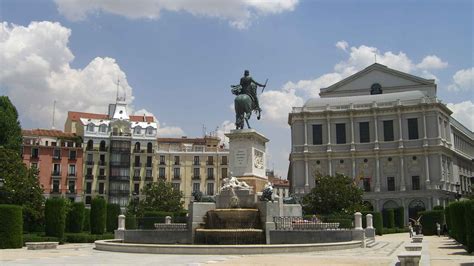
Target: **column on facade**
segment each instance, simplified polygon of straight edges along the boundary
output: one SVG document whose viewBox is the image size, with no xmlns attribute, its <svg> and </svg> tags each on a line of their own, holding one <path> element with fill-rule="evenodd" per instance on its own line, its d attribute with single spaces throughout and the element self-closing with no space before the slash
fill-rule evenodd
<svg viewBox="0 0 474 266">
<path fill-rule="evenodd" d="M 374 111 L 374 129 L 375 135 L 374 133 L 375 139 L 375 148 L 378 149 L 378 144 L 379 140 L 378 135 L 378 120 L 377 115 Z"/>
<path fill-rule="evenodd" d="M 305 115 L 303 120 L 304 124 L 304 151 L 307 152 L 308 150 L 308 146 L 307 148 L 308 142 L 308 136 L 307 119 Z"/>
<path fill-rule="evenodd" d="M 305 189 L 307 193 L 309 190 L 309 171 L 308 160 L 306 156 L 305 156 L 304 160 L 305 166 Z"/>
<path fill-rule="evenodd" d="M 327 114 L 327 140 L 328 138 L 327 145 L 327 151 L 330 152 L 331 150 L 331 127 L 329 114 Z"/>
<path fill-rule="evenodd" d="M 401 111 L 402 110 L 398 109 L 398 116 L 399 132 L 399 148 L 403 148 L 403 139 L 402 122 Z"/>
<path fill-rule="evenodd" d="M 449 120 L 446 121 L 447 125 L 447 136 L 446 138 L 447 142 L 451 143 L 451 127 L 449 121 Z"/>
<path fill-rule="evenodd" d="M 380 159 L 378 153 L 376 153 L 376 177 L 375 192 L 379 192 L 380 190 Z"/>
<path fill-rule="evenodd" d="M 406 189 L 405 176 L 404 159 L 403 155 L 402 154 L 399 156 L 400 166 L 400 191 L 405 191 Z"/>
<path fill-rule="evenodd" d="M 427 146 L 428 145 L 427 140 L 427 131 L 426 124 L 427 126 L 426 121 L 426 113 L 423 109 L 423 140 L 424 138 L 423 143 L 424 141 L 423 146 Z"/>
<path fill-rule="evenodd" d="M 445 174 L 443 170 L 444 168 L 444 163 L 442 154 L 440 154 L 439 157 L 440 166 L 440 170 L 441 176 L 440 181 L 443 182 L 445 181 Z"/>
<path fill-rule="evenodd" d="M 424 154 L 425 160 L 425 173 L 426 177 L 425 182 L 425 189 L 430 189 L 430 179 L 429 162 L 429 156 L 426 150 L 425 150 Z"/>
<path fill-rule="evenodd" d="M 329 175 L 332 175 L 332 159 L 329 153 L 328 155 L 328 159 L 327 157 L 328 161 L 328 169 Z"/>
<path fill-rule="evenodd" d="M 439 115 L 437 115 L 437 120 L 438 134 L 438 138 L 440 139 L 442 138 L 441 131 L 441 127 L 442 125 L 440 123 L 441 119 Z"/>
<path fill-rule="evenodd" d="M 352 176 L 354 180 L 356 177 L 356 159 L 353 153 L 352 156 Z"/>
<path fill-rule="evenodd" d="M 354 128 L 354 123 L 353 114 L 351 111 L 350 115 L 351 131 L 351 150 L 354 150 L 355 148 L 354 143 L 355 145 Z"/>
</svg>

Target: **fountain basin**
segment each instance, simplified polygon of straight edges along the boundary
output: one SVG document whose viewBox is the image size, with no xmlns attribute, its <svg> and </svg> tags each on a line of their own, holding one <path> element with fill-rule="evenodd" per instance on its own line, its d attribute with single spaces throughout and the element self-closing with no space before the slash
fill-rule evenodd
<svg viewBox="0 0 474 266">
<path fill-rule="evenodd" d="M 258 209 L 215 209 L 207 212 L 205 223 L 205 229 L 242 229 L 261 228 L 260 222 L 259 211 Z"/>
<path fill-rule="evenodd" d="M 253 244 L 264 244 L 265 242 L 264 231 L 261 229 L 196 229 L 195 234 L 195 243 L 199 244 L 222 245 L 230 245 Z"/>
</svg>

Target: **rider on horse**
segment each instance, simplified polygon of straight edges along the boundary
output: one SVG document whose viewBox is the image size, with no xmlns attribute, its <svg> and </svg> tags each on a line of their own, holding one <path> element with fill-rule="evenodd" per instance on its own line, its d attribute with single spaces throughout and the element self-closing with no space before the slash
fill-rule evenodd
<svg viewBox="0 0 474 266">
<path fill-rule="evenodd" d="M 261 111 L 259 104 L 259 103 L 256 90 L 256 86 L 252 86 L 252 84 L 254 84 L 261 87 L 265 87 L 267 85 L 263 85 L 253 80 L 253 79 L 249 74 L 249 70 L 245 70 L 244 72 L 244 76 L 240 79 L 240 84 L 242 88 L 241 93 L 243 94 L 247 94 L 252 100 L 253 106 L 253 110 L 255 110 L 259 112 Z"/>
</svg>

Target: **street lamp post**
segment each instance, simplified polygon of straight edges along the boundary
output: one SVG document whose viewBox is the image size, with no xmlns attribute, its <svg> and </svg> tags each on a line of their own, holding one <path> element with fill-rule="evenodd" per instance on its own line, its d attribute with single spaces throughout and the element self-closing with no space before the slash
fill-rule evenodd
<svg viewBox="0 0 474 266">
<path fill-rule="evenodd" d="M 456 188 L 456 193 L 455 198 L 458 202 L 459 201 L 461 197 L 460 190 L 460 185 L 458 181 L 455 186 Z"/>
</svg>

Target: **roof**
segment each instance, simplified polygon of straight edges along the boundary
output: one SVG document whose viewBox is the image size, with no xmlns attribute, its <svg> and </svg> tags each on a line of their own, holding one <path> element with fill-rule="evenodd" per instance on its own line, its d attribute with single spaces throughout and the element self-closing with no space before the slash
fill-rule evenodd
<svg viewBox="0 0 474 266">
<path fill-rule="evenodd" d="M 374 102 L 378 103 L 385 102 L 391 102 L 399 100 L 401 101 L 414 100 L 418 100 L 423 98 L 427 96 L 421 91 L 415 90 L 414 91 L 410 91 L 391 93 L 371 95 L 350 96 L 342 97 L 315 98 L 310 99 L 305 103 L 303 107 L 322 107 L 336 105 L 363 104 L 370 104 Z"/>
<path fill-rule="evenodd" d="M 81 117 L 82 118 L 91 119 L 97 119 L 101 120 L 105 119 L 109 119 L 109 118 L 107 114 L 101 114 L 91 113 L 81 112 L 69 111 L 68 114 L 68 119 L 72 121 L 79 121 Z M 134 122 L 154 122 L 154 118 L 153 116 L 149 116 L 131 115 L 130 120 Z"/>
<path fill-rule="evenodd" d="M 191 138 L 183 137 L 181 138 L 157 138 L 158 143 L 185 143 L 202 144 L 206 144 L 206 140 L 203 138 Z"/>
<path fill-rule="evenodd" d="M 60 130 L 38 129 L 40 128 L 36 129 L 26 130 L 22 130 L 22 135 L 25 136 L 38 136 L 57 137 L 76 137 L 76 134 L 74 133 L 64 132 Z"/>
</svg>

